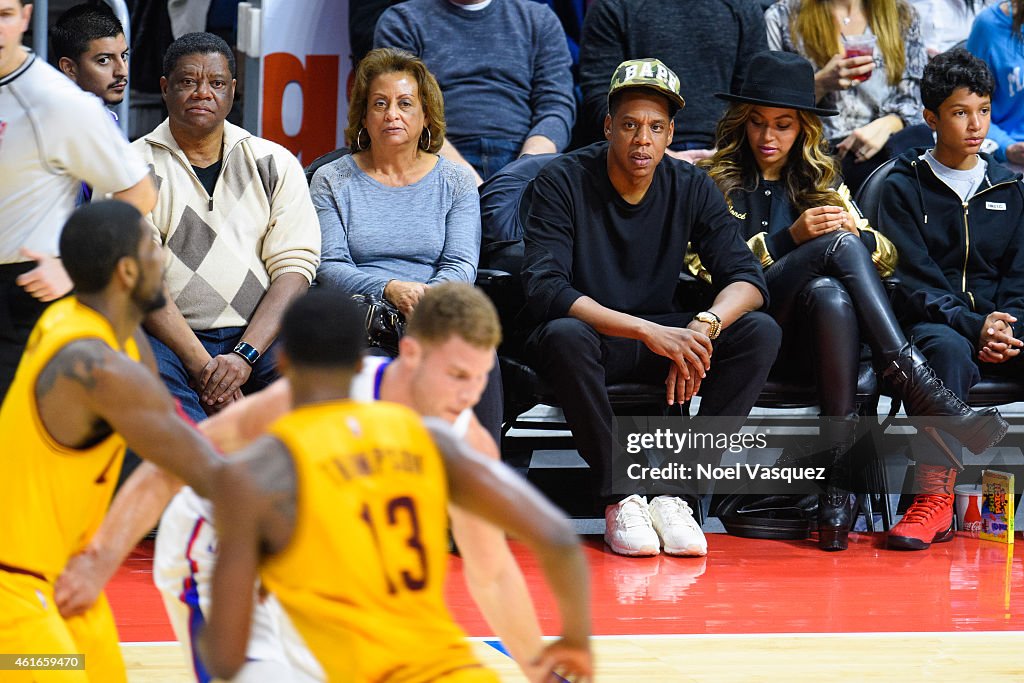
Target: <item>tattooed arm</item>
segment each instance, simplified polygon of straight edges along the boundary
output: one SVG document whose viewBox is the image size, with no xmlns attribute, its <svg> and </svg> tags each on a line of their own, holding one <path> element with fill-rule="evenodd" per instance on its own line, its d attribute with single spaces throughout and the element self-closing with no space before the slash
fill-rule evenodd
<svg viewBox="0 0 1024 683">
<path fill-rule="evenodd" d="M 82 339 L 67 345 L 52 358 L 37 379 L 36 397 L 42 422 L 49 434 L 59 443 L 70 448 L 84 448 L 96 443 L 115 431 L 124 437 L 129 447 L 141 456 L 181 478 L 203 496 L 209 495 L 211 483 L 220 461 L 208 442 L 178 416 L 172 398 L 158 378 L 150 370 L 115 351 L 98 339 Z"/>
<path fill-rule="evenodd" d="M 268 436 L 262 438 L 230 459 L 221 469 L 212 497 L 218 536 L 218 558 L 213 575 L 210 617 L 199 641 L 200 654 L 210 674 L 217 678 L 232 679 L 245 662 L 253 605 L 253 592 L 242 587 L 255 586 L 260 562 L 264 556 L 281 552 L 289 542 L 295 527 L 296 475 L 292 458 L 286 447 L 277 439 Z"/>
</svg>

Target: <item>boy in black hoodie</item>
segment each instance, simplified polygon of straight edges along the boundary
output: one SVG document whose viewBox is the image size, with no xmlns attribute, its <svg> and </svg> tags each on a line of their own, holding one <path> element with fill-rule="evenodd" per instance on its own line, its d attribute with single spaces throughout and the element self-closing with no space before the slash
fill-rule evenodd
<svg viewBox="0 0 1024 683">
<path fill-rule="evenodd" d="M 993 79 L 985 63 L 961 48 L 937 56 L 924 70 L 921 86 L 925 122 L 936 132 L 935 148 L 910 150 L 899 158 L 885 180 L 879 215 L 879 226 L 896 246 L 900 257 L 896 275 L 902 279 L 895 308 L 907 333 L 949 390 L 962 399 L 983 374 L 1024 377 L 1024 363 L 1019 359 L 1024 337 L 1024 187 L 1019 176 L 996 162 L 991 156 L 978 152 L 989 130 Z M 956 473 L 940 450 L 923 438 L 913 444 L 918 495 L 902 520 L 888 534 L 890 548 L 921 549 L 952 538 L 953 490 Z M 947 438 L 953 453 L 960 453 L 960 444 Z"/>
</svg>

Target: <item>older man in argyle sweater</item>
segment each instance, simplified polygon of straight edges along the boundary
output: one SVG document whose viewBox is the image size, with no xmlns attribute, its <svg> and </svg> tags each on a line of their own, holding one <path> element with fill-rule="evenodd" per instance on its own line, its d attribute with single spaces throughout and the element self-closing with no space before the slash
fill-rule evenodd
<svg viewBox="0 0 1024 683">
<path fill-rule="evenodd" d="M 272 352 L 282 311 L 291 300 L 308 289 L 319 263 L 320 231 L 300 164 L 286 149 L 224 121 L 233 103 L 235 58 L 224 41 L 210 33 L 195 33 L 183 36 L 168 47 L 160 85 L 170 118 L 133 144 L 151 166 L 158 188 L 158 202 L 150 215 L 156 239 L 165 247 L 168 306 L 148 316 L 145 324 L 163 380 L 191 417 L 198 421 L 246 392 L 260 389 L 276 377 Z"/>
</svg>

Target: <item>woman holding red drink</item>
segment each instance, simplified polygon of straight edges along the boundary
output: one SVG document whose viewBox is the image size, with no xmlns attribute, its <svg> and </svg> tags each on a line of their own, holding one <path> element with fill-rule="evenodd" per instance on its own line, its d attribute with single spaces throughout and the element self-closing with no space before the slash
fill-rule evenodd
<svg viewBox="0 0 1024 683">
<path fill-rule="evenodd" d="M 798 53 L 811 61 L 815 68 L 815 97 L 818 105 L 839 110 L 839 115 L 825 122 L 825 134 L 842 163 L 843 174 L 852 190 L 856 190 L 869 172 L 892 156 L 915 144 L 931 144 L 931 138 L 919 139 L 929 131 L 923 124 L 919 83 L 927 57 L 916 12 L 906 0 L 781 0 L 766 11 L 768 42 L 771 49 Z"/>
</svg>

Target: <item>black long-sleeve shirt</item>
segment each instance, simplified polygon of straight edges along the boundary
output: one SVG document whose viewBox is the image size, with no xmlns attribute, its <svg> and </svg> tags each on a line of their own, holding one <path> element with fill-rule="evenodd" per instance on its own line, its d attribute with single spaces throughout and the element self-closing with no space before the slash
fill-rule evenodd
<svg viewBox="0 0 1024 683">
<path fill-rule="evenodd" d="M 688 243 L 692 243 L 719 288 L 740 280 L 758 287 L 767 305 L 768 296 L 760 265 L 742 239 L 718 189 L 703 170 L 665 155 L 655 170 L 651 185 L 638 205 L 628 204 L 613 187 L 607 173 L 608 143 L 597 143 L 551 161 L 536 178 L 530 214 L 525 229 L 524 283 L 529 311 L 537 322 L 567 316 L 572 303 L 586 295 L 608 308 L 640 317 L 678 311 L 673 299 Z"/>
</svg>

